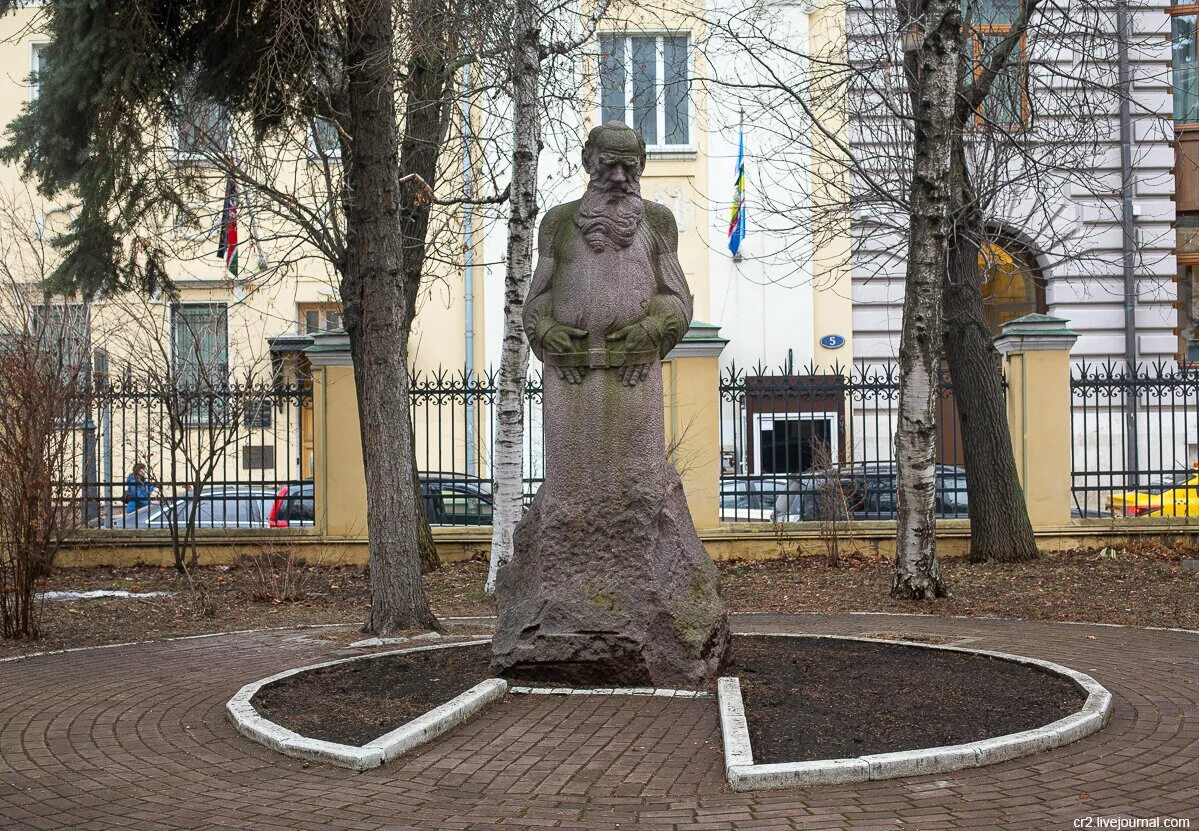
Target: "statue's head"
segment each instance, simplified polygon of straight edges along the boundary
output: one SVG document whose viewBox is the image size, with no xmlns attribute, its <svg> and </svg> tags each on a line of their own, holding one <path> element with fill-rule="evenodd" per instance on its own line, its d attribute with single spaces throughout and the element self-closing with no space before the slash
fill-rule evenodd
<svg viewBox="0 0 1199 831">
<path fill-rule="evenodd" d="M 621 122 L 612 121 L 593 128 L 590 132 L 583 149 L 582 158 L 584 168 L 591 177 L 591 187 L 605 190 L 640 194 L 640 178 L 646 163 L 646 144 L 640 133 Z"/>
<path fill-rule="evenodd" d="M 610 122 L 591 129 L 583 150 L 583 164 L 590 177 L 588 188 L 581 201 L 575 220 L 590 247 L 596 252 L 627 247 L 636 236 L 644 214 L 644 207 L 640 192 L 640 178 L 646 162 L 645 144 L 639 133 L 620 122 Z"/>
</svg>

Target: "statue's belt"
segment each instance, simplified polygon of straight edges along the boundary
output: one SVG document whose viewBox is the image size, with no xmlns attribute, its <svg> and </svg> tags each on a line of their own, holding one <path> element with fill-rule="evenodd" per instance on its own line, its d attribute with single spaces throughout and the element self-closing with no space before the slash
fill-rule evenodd
<svg viewBox="0 0 1199 831">
<path fill-rule="evenodd" d="M 582 367 L 598 369 L 647 364 L 658 360 L 659 356 L 657 349 L 634 351 L 620 349 L 595 348 L 583 351 L 561 352 L 544 352 L 544 363 L 551 366 L 568 367 Z"/>
</svg>

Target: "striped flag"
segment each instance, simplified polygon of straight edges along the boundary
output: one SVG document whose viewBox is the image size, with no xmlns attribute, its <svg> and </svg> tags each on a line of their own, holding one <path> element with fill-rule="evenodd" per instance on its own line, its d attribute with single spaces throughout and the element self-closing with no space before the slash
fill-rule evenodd
<svg viewBox="0 0 1199 831">
<path fill-rule="evenodd" d="M 736 257 L 746 234 L 745 183 L 746 182 L 744 156 L 744 132 L 742 127 L 740 133 L 736 172 L 734 200 L 731 211 L 728 235 L 728 247 L 731 253 Z"/>
<path fill-rule="evenodd" d="M 217 256 L 223 259 L 229 272 L 236 277 L 238 273 L 238 258 L 237 193 L 236 186 L 232 172 L 228 175 L 226 191 L 222 212 L 219 242 Z"/>
</svg>

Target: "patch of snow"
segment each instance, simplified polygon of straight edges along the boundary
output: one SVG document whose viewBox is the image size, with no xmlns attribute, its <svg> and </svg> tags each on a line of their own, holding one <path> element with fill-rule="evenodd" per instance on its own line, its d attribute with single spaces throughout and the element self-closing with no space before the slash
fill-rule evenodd
<svg viewBox="0 0 1199 831">
<path fill-rule="evenodd" d="M 429 632 L 407 637 L 374 637 L 354 642 L 349 645 L 349 648 L 370 648 L 382 646 L 402 644 L 414 641 L 424 641 L 440 639 L 443 636 L 436 632 Z"/>
<path fill-rule="evenodd" d="M 132 592 L 124 590 L 92 590 L 90 591 L 51 591 L 45 592 L 41 595 L 44 600 L 70 601 L 72 600 L 113 598 L 132 599 L 154 597 L 163 597 L 172 596 L 171 592 L 152 591 L 148 592 Z"/>
</svg>

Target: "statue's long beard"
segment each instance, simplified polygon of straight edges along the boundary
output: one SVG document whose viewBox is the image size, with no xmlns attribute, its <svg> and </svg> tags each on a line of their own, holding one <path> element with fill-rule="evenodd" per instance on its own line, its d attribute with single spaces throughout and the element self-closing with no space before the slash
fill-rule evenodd
<svg viewBox="0 0 1199 831">
<path fill-rule="evenodd" d="M 597 253 L 610 249 L 618 250 L 628 247 L 635 237 L 644 215 L 644 205 L 639 193 L 609 189 L 590 185 L 582 198 L 575 222 L 588 245 Z"/>
</svg>

